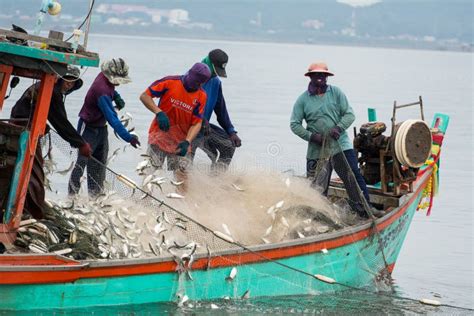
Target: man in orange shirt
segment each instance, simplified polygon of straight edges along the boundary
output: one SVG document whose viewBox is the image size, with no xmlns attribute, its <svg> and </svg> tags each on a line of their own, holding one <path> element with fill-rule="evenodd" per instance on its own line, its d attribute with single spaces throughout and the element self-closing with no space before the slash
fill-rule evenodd
<svg viewBox="0 0 474 316">
<path fill-rule="evenodd" d="M 184 76 L 167 76 L 152 83 L 145 92 L 142 93 L 140 97 L 141 102 L 152 112 L 156 115 L 149 129 L 149 152 L 155 165 L 161 168 L 166 157 L 168 169 L 175 171 L 176 176 L 184 178 L 184 171 L 188 163 L 186 156 L 190 151 L 190 145 L 201 129 L 202 117 L 206 100 L 206 92 L 200 87 L 210 78 L 211 73 L 207 65 L 200 63 L 196 63 Z M 158 104 L 155 104 L 153 98 L 159 98 Z"/>
</svg>

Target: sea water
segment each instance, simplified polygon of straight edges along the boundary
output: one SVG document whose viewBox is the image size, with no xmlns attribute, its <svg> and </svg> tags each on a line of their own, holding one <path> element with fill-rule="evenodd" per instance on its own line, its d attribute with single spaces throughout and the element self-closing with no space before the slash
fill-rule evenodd
<svg viewBox="0 0 474 316">
<path fill-rule="evenodd" d="M 94 35 L 89 39 L 89 49 L 99 53 L 102 60 L 122 56 L 130 66 L 130 76 L 134 82 L 117 88 L 126 102 L 126 110 L 134 115 L 133 123 L 142 143 L 142 151 L 128 150 L 113 161 L 110 167 L 124 174 L 136 177 L 134 169 L 146 147 L 148 126 L 154 117 L 139 101 L 139 96 L 153 81 L 168 75 L 182 74 L 194 63 L 201 60 L 211 49 L 221 48 L 229 54 L 229 62 L 227 68 L 228 78 L 222 79 L 224 94 L 230 116 L 243 144 L 237 150 L 230 170 L 245 171 L 248 166 L 269 170 L 290 171 L 298 175 L 304 175 L 306 144 L 289 130 L 289 120 L 295 99 L 307 88 L 308 79 L 304 74 L 309 64 L 316 61 L 325 61 L 335 76 L 329 78 L 329 83 L 340 87 L 345 93 L 356 114 L 355 127 L 367 121 L 367 107 L 377 109 L 378 119 L 389 125 L 394 100 L 399 104 L 414 102 L 422 95 L 426 120 L 430 121 L 434 113 L 441 112 L 449 115 L 451 120 L 443 146 L 440 167 L 440 186 L 430 218 L 421 213 L 415 215 L 393 273 L 396 295 L 414 298 L 434 298 L 446 304 L 473 308 L 473 173 L 472 153 L 473 137 L 473 53 L 291 44 L 194 40 Z M 435 308 L 382 296 L 348 292 L 336 295 L 254 299 L 234 302 L 216 302 L 220 311 L 235 314 L 268 313 L 380 314 L 457 313 L 462 314 L 466 312 L 445 307 Z M 175 304 L 154 304 L 74 311 L 78 313 L 166 314 L 208 313 L 211 309 L 209 302 L 196 303 L 193 309 L 178 309 Z M 99 71 L 96 67 L 82 70 L 85 83 L 83 88 L 67 97 L 66 106 L 70 120 L 75 126 L 78 112 L 88 88 Z M 8 117 L 13 103 L 32 81 L 23 78 L 0 114 L 1 118 Z M 397 121 L 420 117 L 419 108 L 407 108 L 397 112 Z M 110 151 L 124 144 L 113 136 L 110 132 Z M 205 162 L 207 158 L 200 152 L 198 160 Z M 348 131 L 352 138 L 352 126 Z M 37 311 L 46 314 L 53 311 Z"/>
</svg>

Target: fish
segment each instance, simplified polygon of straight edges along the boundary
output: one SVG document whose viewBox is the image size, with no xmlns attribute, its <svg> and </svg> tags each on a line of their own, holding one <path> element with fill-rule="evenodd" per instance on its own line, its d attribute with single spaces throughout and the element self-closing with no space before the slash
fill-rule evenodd
<svg viewBox="0 0 474 316">
<path fill-rule="evenodd" d="M 110 165 L 108 164 L 111 163 L 118 155 L 119 150 L 120 152 L 120 147 L 116 149 L 115 149 L 110 157 L 107 159 L 106 164 L 106 165 Z"/>
<path fill-rule="evenodd" d="M 178 199 L 184 199 L 185 197 L 177 193 L 170 193 L 166 195 L 167 198 Z"/>
<path fill-rule="evenodd" d="M 59 174 L 61 175 L 65 175 L 70 171 L 72 170 L 75 164 L 75 161 L 72 161 L 70 165 L 66 169 L 58 171 L 55 172 Z"/>
<path fill-rule="evenodd" d="M 250 290 L 246 290 L 242 296 L 241 295 L 241 299 L 249 299 L 250 297 Z"/>
<path fill-rule="evenodd" d="M 232 236 L 232 235 L 227 225 L 223 223 L 222 226 L 224 230 L 227 235 Z"/>
<path fill-rule="evenodd" d="M 124 256 L 127 257 L 129 254 L 129 248 L 127 244 L 125 242 L 122 247 L 123 249 L 122 248 Z"/>
<path fill-rule="evenodd" d="M 231 243 L 235 243 L 234 242 L 233 238 L 219 231 L 213 231 L 213 234 L 218 237 L 222 239 Z"/>
<path fill-rule="evenodd" d="M 182 307 L 184 304 L 185 303 L 189 300 L 189 297 L 186 295 L 178 295 L 178 307 Z"/>
<path fill-rule="evenodd" d="M 19 225 L 20 227 L 25 226 L 36 223 L 38 221 L 35 219 L 31 218 L 31 219 L 20 221 L 20 225 Z"/>
<path fill-rule="evenodd" d="M 215 304 L 211 303 L 210 307 L 212 308 L 210 309 L 219 309 L 219 307 Z"/>
<path fill-rule="evenodd" d="M 227 281 L 231 281 L 236 277 L 237 273 L 237 268 L 233 267 L 230 272 L 228 276 L 227 278 L 226 276 L 226 279 Z"/>
<path fill-rule="evenodd" d="M 211 265 L 211 251 L 209 246 L 207 245 L 206 244 L 207 254 L 207 261 L 206 270 L 209 270 Z"/>
<path fill-rule="evenodd" d="M 269 240 L 263 237 L 261 239 L 265 244 L 269 244 L 271 242 Z"/>
<path fill-rule="evenodd" d="M 158 256 L 158 254 L 153 245 L 150 241 L 148 245 L 150 249 L 155 256 Z"/>
<path fill-rule="evenodd" d="M 273 213 L 275 210 L 275 206 L 270 206 L 272 207 L 268 208 L 266 213 L 269 214 Z"/>
<path fill-rule="evenodd" d="M 146 177 L 145 178 L 143 181 L 142 186 L 143 187 L 150 183 L 153 179 L 153 174 L 151 174 Z"/>
<path fill-rule="evenodd" d="M 178 222 L 173 225 L 177 227 L 178 227 L 184 230 L 187 230 L 186 226 L 185 226 L 180 222 Z"/>
<path fill-rule="evenodd" d="M 235 189 L 238 191 L 244 191 L 246 190 L 233 183 L 232 184 L 232 185 L 234 188 Z"/>
<path fill-rule="evenodd" d="M 32 252 L 37 253 L 46 253 L 47 251 L 47 249 L 39 246 L 35 244 L 30 244 L 28 247 Z"/>
<path fill-rule="evenodd" d="M 188 270 L 186 270 L 186 274 L 189 280 L 193 281 L 194 280 L 192 276 L 190 271 Z"/>
<path fill-rule="evenodd" d="M 176 181 L 170 180 L 171 184 L 176 185 L 174 186 L 179 186 L 183 184 L 185 182 L 183 181 Z"/>
<path fill-rule="evenodd" d="M 280 208 L 284 205 L 284 201 L 282 200 L 278 202 L 275 204 L 275 209 L 279 209 Z"/>
<path fill-rule="evenodd" d="M 265 235 L 264 233 L 264 237 L 270 235 L 271 231 L 272 233 L 273 225 L 270 225 L 266 230 Z"/>
<path fill-rule="evenodd" d="M 70 248 L 65 248 L 65 249 L 54 251 L 55 254 L 59 255 L 63 255 L 68 254 L 72 252 L 72 249 Z"/>
</svg>

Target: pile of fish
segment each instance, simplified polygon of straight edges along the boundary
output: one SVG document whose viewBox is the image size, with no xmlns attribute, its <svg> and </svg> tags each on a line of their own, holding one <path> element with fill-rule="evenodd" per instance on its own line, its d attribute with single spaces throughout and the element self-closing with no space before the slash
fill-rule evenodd
<svg viewBox="0 0 474 316">
<path fill-rule="evenodd" d="M 45 213 L 44 219 L 38 220 L 25 217 L 21 223 L 18 232 L 18 237 L 15 243 L 16 248 L 9 251 L 16 252 L 57 253 L 77 260 L 92 259 L 112 259 L 135 258 L 171 255 L 180 258 L 188 258 L 196 252 L 198 245 L 186 238 L 187 221 L 179 218 L 169 219 L 167 213 L 162 210 L 147 210 L 141 207 L 139 212 L 133 211 L 133 202 L 126 201 L 113 192 L 109 192 L 92 201 L 81 201 L 76 199 L 64 202 L 47 201 L 49 208 Z"/>
<path fill-rule="evenodd" d="M 273 219 L 272 225 L 268 227 L 262 239 L 265 243 L 269 243 L 308 237 L 331 232 L 338 230 L 346 226 L 346 224 L 339 219 L 334 220 L 323 212 L 307 205 L 294 205 L 283 209 L 284 202 L 280 201 L 275 205 L 270 207 L 267 212 Z"/>
</svg>

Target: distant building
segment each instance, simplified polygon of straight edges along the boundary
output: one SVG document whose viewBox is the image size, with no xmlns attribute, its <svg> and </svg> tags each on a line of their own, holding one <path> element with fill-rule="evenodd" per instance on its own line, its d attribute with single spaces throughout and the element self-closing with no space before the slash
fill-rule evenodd
<svg viewBox="0 0 474 316">
<path fill-rule="evenodd" d="M 168 20 L 168 24 L 173 25 L 180 25 L 189 22 L 189 15 L 188 11 L 180 9 L 174 9 L 169 11 Z"/>
<path fill-rule="evenodd" d="M 318 30 L 324 27 L 324 23 L 316 19 L 312 20 L 307 20 L 302 22 L 302 26 L 305 28 L 315 29 Z"/>
</svg>

